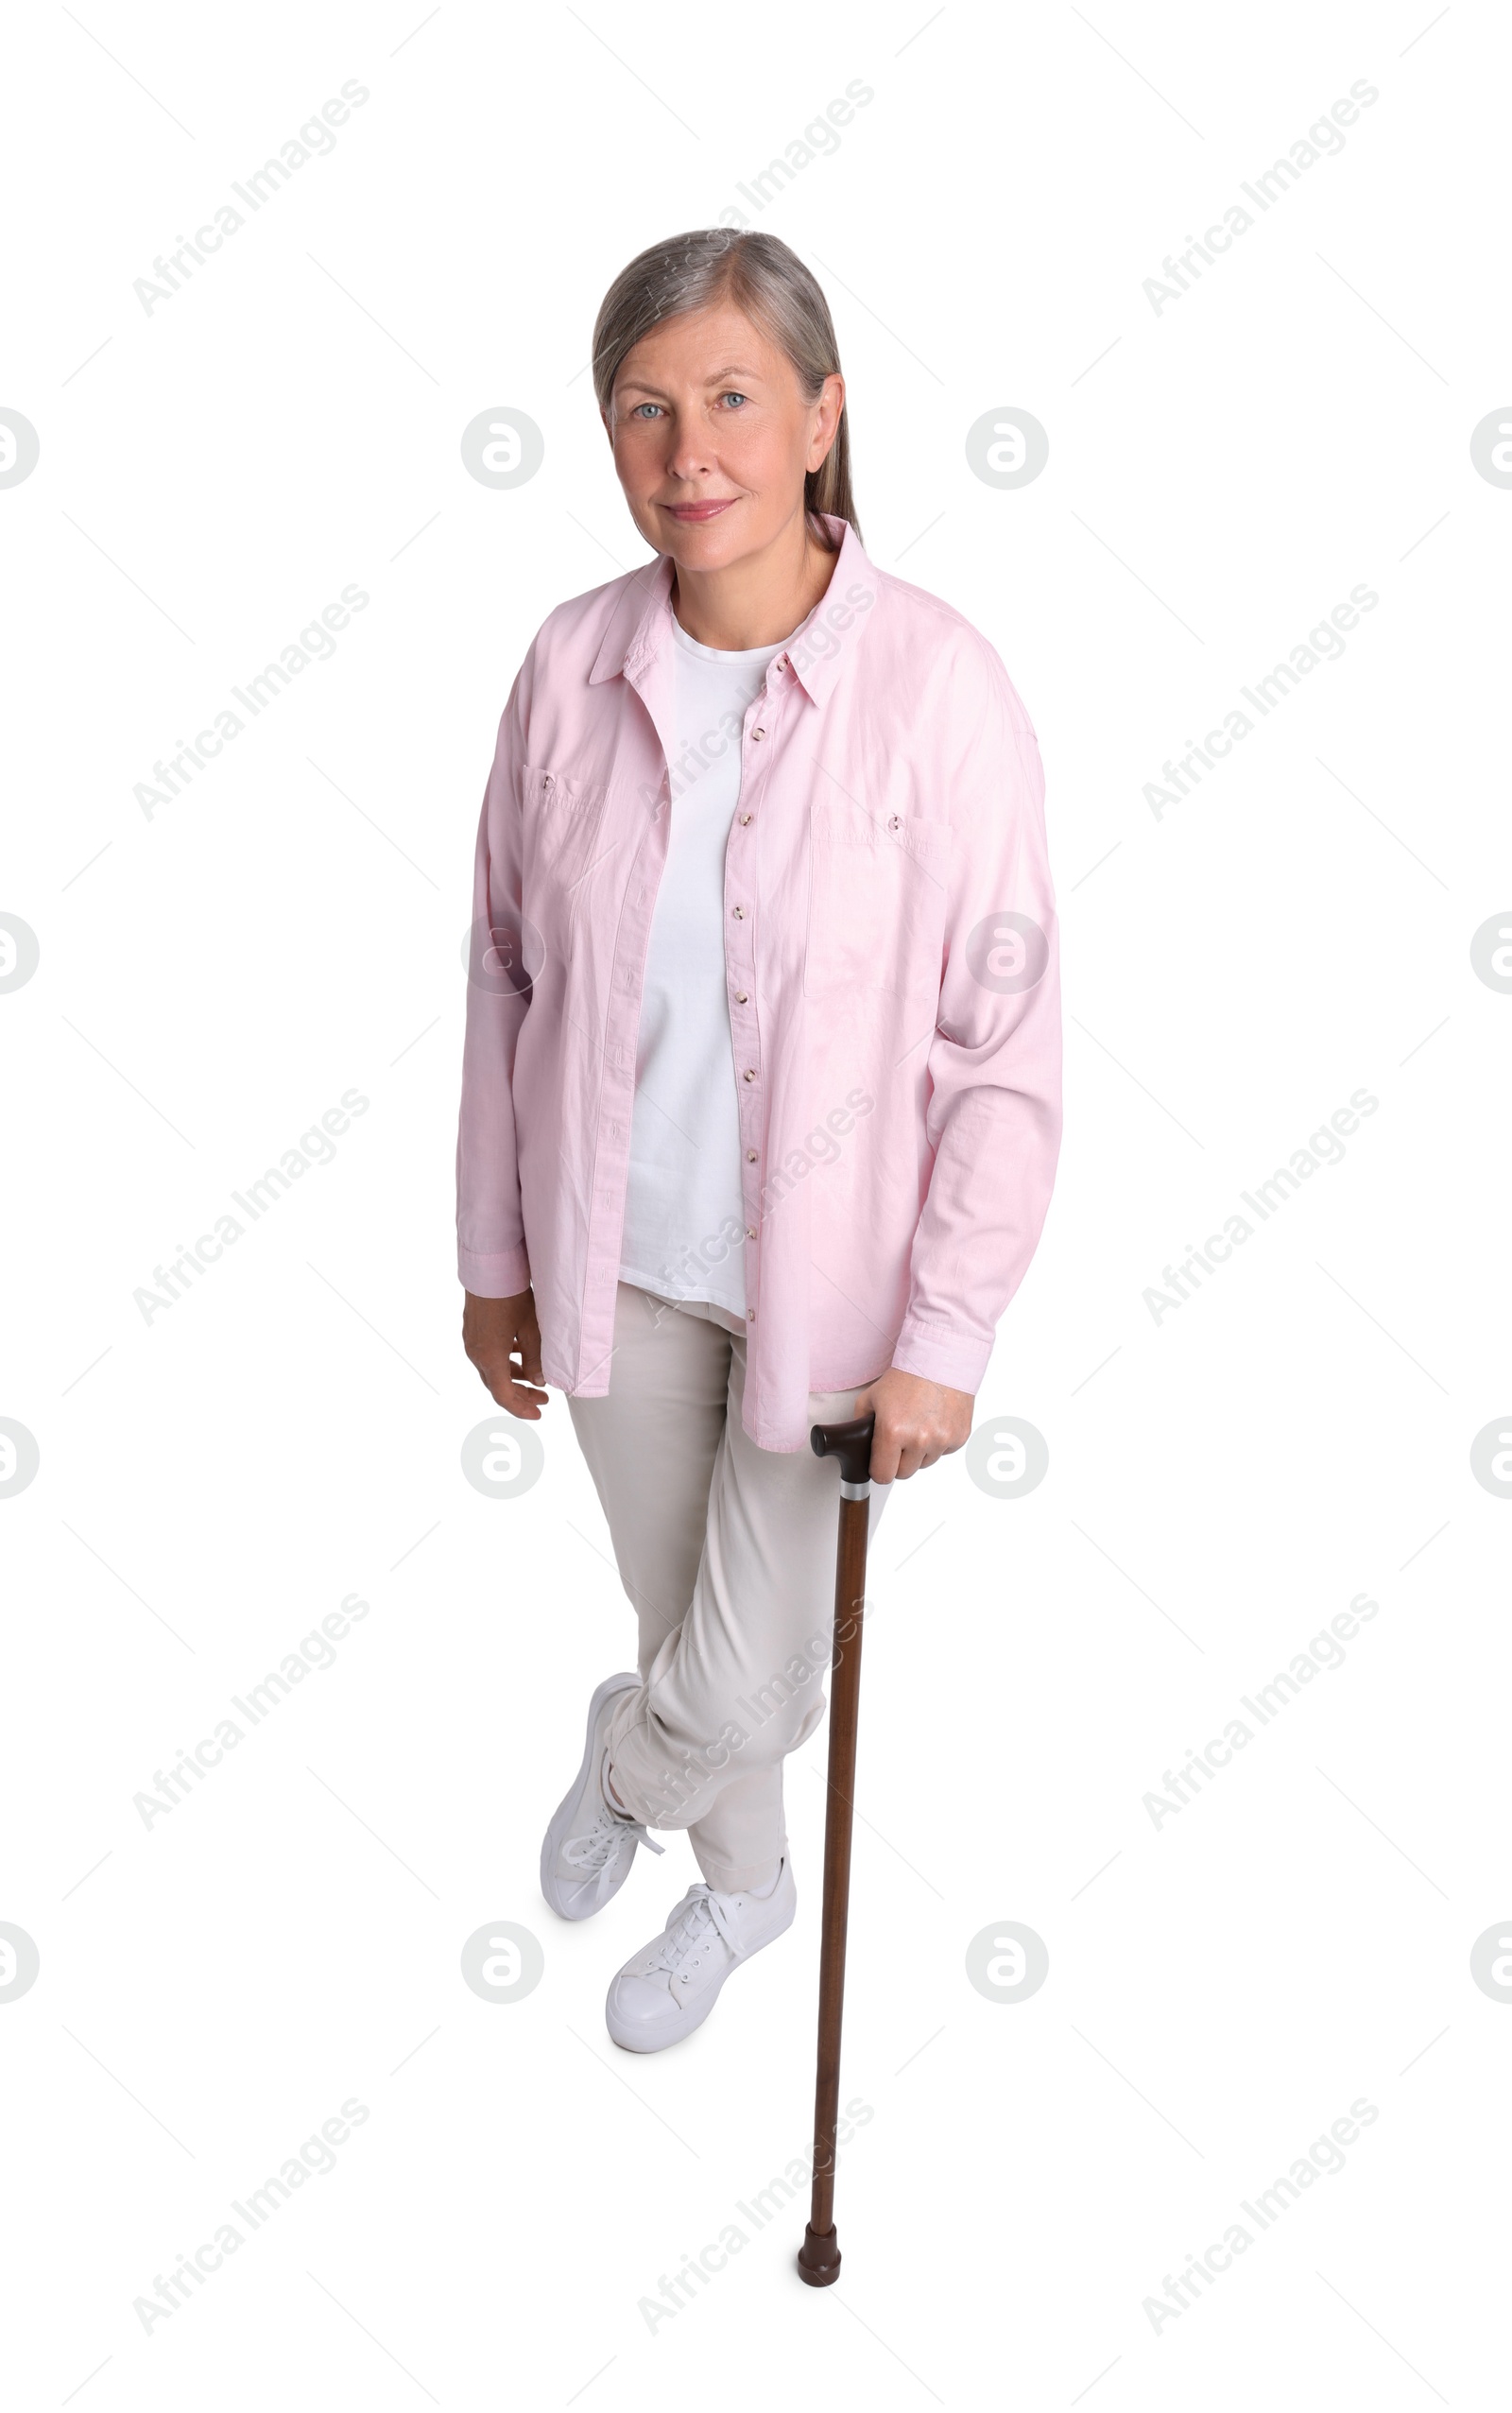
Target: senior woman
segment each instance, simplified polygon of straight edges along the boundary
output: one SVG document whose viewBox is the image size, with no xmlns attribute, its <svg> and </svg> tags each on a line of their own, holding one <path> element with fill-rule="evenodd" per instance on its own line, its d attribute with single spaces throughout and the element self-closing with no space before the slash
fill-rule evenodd
<svg viewBox="0 0 1512 2413">
<path fill-rule="evenodd" d="M 949 605 L 875 567 L 863 551 L 851 491 L 845 388 L 825 297 L 794 251 L 765 232 L 684 233 L 632 259 L 605 296 L 593 338 L 595 392 L 630 515 L 655 560 L 553 611 L 533 641 L 504 711 L 479 827 L 458 1159 L 458 1226 L 466 1352 L 502 1409 L 531 1422 L 559 1387 L 594 1482 L 639 1629 L 638 1670 L 608 1676 L 589 1703 L 582 1764 L 544 1834 L 541 1885 L 559 1916 L 586 1920 L 616 1894 L 651 1831 L 686 1830 L 702 1877 L 609 1986 L 608 2032 L 627 2050 L 659 2051 L 702 2024 L 732 1971 L 791 1925 L 797 1902 L 783 1818 L 782 1763 L 817 1726 L 832 1618 L 833 1475 L 808 1449 L 810 1422 L 874 1411 L 872 1529 L 894 1483 L 964 1445 L 999 1318 L 1024 1273 L 1045 1218 L 1060 1139 L 1057 956 L 1037 736 L 993 647 Z"/>
</svg>

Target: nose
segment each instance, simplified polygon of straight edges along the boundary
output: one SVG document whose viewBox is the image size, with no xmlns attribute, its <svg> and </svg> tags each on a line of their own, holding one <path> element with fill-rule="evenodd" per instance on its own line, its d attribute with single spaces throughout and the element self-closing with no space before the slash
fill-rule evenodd
<svg viewBox="0 0 1512 2413">
<path fill-rule="evenodd" d="M 679 415 L 671 431 L 665 463 L 667 474 L 675 479 L 693 482 L 712 474 L 713 464 L 706 434 L 687 418 Z"/>
</svg>

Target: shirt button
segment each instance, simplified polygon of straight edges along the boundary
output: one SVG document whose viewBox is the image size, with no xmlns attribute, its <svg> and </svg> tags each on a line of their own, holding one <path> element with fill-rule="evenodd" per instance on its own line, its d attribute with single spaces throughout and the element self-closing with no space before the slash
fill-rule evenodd
<svg viewBox="0 0 1512 2413">
<path fill-rule="evenodd" d="M 753 730 L 752 734 L 753 739 L 758 741 L 764 739 L 765 733 L 764 728 L 759 727 Z"/>
<path fill-rule="evenodd" d="M 748 824 L 752 817 L 748 811 L 739 815 L 740 822 L 742 826 Z"/>
<path fill-rule="evenodd" d="M 733 907 L 733 918 L 741 919 L 745 918 L 745 908 L 738 905 Z"/>
<path fill-rule="evenodd" d="M 746 1235 L 747 1239 L 754 1240 L 757 1236 L 756 1227 L 746 1227 Z"/>
<path fill-rule="evenodd" d="M 756 1311 L 753 1309 L 747 1309 L 747 1321 L 754 1321 L 756 1319 Z"/>
<path fill-rule="evenodd" d="M 748 996 L 747 992 L 737 992 L 735 1002 L 743 1004 L 748 1001 Z"/>
<path fill-rule="evenodd" d="M 744 1080 L 747 1082 L 753 1081 L 757 1076 L 754 1069 L 747 1068 L 743 1075 Z"/>
<path fill-rule="evenodd" d="M 747 1152 L 747 1161 L 752 1163 L 757 1162 L 757 1151 L 749 1148 Z"/>
</svg>

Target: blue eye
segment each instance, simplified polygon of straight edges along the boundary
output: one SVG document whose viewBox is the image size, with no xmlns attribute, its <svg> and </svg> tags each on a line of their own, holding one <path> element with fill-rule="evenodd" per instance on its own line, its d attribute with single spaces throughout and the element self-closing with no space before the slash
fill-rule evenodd
<svg viewBox="0 0 1512 2413">
<path fill-rule="evenodd" d="M 738 405 L 743 405 L 748 398 L 738 392 L 730 392 L 721 397 L 722 401 Z"/>
<path fill-rule="evenodd" d="M 646 402 L 634 407 L 631 414 L 632 417 L 640 416 L 644 413 L 659 412 L 660 406 Z"/>
</svg>

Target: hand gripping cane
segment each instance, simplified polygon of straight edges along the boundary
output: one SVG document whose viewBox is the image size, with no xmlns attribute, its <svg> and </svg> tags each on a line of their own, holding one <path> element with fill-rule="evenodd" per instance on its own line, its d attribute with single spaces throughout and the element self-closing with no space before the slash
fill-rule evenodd
<svg viewBox="0 0 1512 2413">
<path fill-rule="evenodd" d="M 804 2241 L 797 2257 L 799 2275 L 811 2286 L 828 2285 L 839 2276 L 841 2258 L 833 2216 L 840 2059 L 859 1698 L 862 1630 L 871 1483 L 868 1475 L 875 1418 L 870 1414 L 850 1421 L 813 1425 L 810 1432 L 814 1453 L 839 1458 L 841 1474 L 835 1603 L 833 1648 L 821 1939 L 812 2206 Z"/>
</svg>

